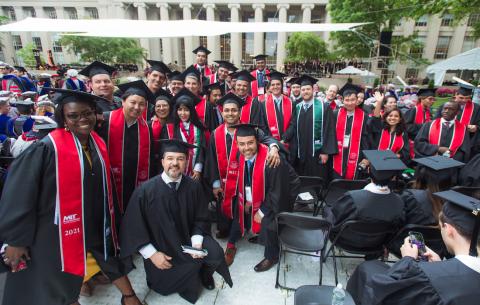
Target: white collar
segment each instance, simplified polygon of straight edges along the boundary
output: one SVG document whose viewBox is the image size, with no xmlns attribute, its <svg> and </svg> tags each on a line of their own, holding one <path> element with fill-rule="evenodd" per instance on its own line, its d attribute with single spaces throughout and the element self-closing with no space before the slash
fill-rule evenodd
<svg viewBox="0 0 480 305">
<path fill-rule="evenodd" d="M 469 268 L 473 270 L 478 273 L 480 273 L 480 257 L 475 257 L 468 255 L 456 255 L 455 258 L 458 259 L 458 260 Z"/>
<path fill-rule="evenodd" d="M 312 97 L 312 99 L 308 101 L 305 101 L 304 99 L 303 104 L 310 105 L 313 103 L 314 97 Z"/>
<path fill-rule="evenodd" d="M 178 189 L 178 188 L 180 184 L 182 179 L 182 174 L 176 181 L 170 178 L 165 172 L 166 171 L 162 172 L 161 177 L 164 182 L 168 185 L 171 182 L 177 182 L 177 184 L 176 188 Z"/>
<path fill-rule="evenodd" d="M 370 183 L 364 187 L 365 188 L 363 189 L 376 194 L 390 194 L 391 191 L 390 190 L 388 186 L 380 186 L 375 184 L 375 183 L 372 182 Z"/>
<path fill-rule="evenodd" d="M 452 126 L 452 125 L 454 122 L 454 120 L 448 121 L 443 118 L 441 118 L 441 122 L 442 124 L 447 123 L 450 125 L 448 126 Z"/>
<path fill-rule="evenodd" d="M 185 128 L 188 129 L 190 125 L 190 122 L 182 122 Z"/>
<path fill-rule="evenodd" d="M 127 128 L 129 128 L 136 124 L 137 122 L 137 120 L 135 120 L 135 121 L 129 124 L 127 121 L 125 121 L 127 126 Z"/>
<path fill-rule="evenodd" d="M 256 159 L 257 154 L 255 154 L 252 158 L 248 159 L 246 159 L 246 161 L 250 161 L 254 162 Z"/>
<path fill-rule="evenodd" d="M 225 130 L 229 135 L 230 133 L 230 135 L 233 139 L 234 133 L 229 131 L 227 126 L 225 123 Z"/>
</svg>

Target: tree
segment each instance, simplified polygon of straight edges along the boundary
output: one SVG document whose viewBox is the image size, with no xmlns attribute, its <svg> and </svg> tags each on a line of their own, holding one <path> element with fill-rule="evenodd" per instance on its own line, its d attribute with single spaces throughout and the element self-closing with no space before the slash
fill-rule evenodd
<svg viewBox="0 0 480 305">
<path fill-rule="evenodd" d="M 91 62 L 96 60 L 111 64 L 120 63 L 127 64 L 140 63 L 145 54 L 145 49 L 140 47 L 137 40 L 125 38 L 103 38 L 93 37 L 71 36 L 64 36 L 60 39 L 60 43 L 70 51 L 79 54 L 82 61 L 87 62 Z"/>
<path fill-rule="evenodd" d="M 21 58 L 25 66 L 31 67 L 35 67 L 37 64 L 37 62 L 35 58 L 33 50 L 37 49 L 33 43 L 28 43 L 28 44 L 24 46 L 19 50 L 17 52 L 17 56 Z M 45 62 L 41 55 L 40 54 L 40 58 L 41 64 Z"/>
<path fill-rule="evenodd" d="M 286 62 L 302 62 L 310 60 L 324 60 L 328 59 L 329 55 L 327 45 L 320 37 L 313 33 L 307 32 L 296 32 L 290 36 L 286 45 L 287 55 Z"/>
</svg>

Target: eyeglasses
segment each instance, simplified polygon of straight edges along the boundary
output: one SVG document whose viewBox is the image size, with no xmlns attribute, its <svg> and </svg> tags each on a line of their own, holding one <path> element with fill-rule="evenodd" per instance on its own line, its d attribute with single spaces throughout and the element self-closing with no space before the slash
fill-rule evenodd
<svg viewBox="0 0 480 305">
<path fill-rule="evenodd" d="M 84 118 L 86 119 L 91 117 L 95 115 L 95 112 L 93 111 L 84 111 L 86 112 L 78 113 L 70 113 L 65 115 L 66 118 L 70 120 L 75 122 L 81 120 L 79 119 Z"/>
</svg>

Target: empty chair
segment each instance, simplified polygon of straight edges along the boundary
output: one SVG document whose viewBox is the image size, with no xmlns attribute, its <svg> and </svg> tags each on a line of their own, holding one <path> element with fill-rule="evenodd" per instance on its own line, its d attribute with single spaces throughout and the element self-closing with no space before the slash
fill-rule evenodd
<svg viewBox="0 0 480 305">
<path fill-rule="evenodd" d="M 345 192 L 353 190 L 359 190 L 364 188 L 369 182 L 368 180 L 355 180 L 339 179 L 335 179 L 330 182 L 328 188 L 324 192 L 323 197 L 322 204 L 318 206 L 318 208 L 314 211 L 314 215 L 318 215 L 320 208 L 324 205 L 328 203 L 332 203 L 342 196 Z"/>
<path fill-rule="evenodd" d="M 321 200 L 323 200 L 322 196 L 325 182 L 321 177 L 311 176 L 300 176 L 300 184 L 299 193 L 310 193 L 313 198 L 304 200 L 298 196 L 295 202 L 296 204 L 305 205 L 313 204 L 313 211 L 316 211 Z"/>
<path fill-rule="evenodd" d="M 332 298 L 334 286 L 326 286 L 308 285 L 299 287 L 295 292 L 294 299 L 294 305 L 330 305 Z M 344 305 L 356 305 L 350 294 L 345 290 L 346 295 L 344 301 Z"/>
</svg>

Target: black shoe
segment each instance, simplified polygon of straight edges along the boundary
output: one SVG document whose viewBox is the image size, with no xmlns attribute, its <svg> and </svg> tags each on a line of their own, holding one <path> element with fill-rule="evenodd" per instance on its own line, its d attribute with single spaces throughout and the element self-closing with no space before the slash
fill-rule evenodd
<svg viewBox="0 0 480 305">
<path fill-rule="evenodd" d="M 270 260 L 265 258 L 253 268 L 257 272 L 263 272 L 268 270 L 278 263 L 278 259 Z"/>
<path fill-rule="evenodd" d="M 207 290 L 211 290 L 215 289 L 215 284 L 214 279 L 212 274 L 206 275 L 207 274 L 202 274 L 201 278 L 202 284 Z"/>
<path fill-rule="evenodd" d="M 248 239 L 248 242 L 256 244 L 258 243 L 258 235 L 254 235 L 256 236 L 253 236 Z"/>
</svg>

